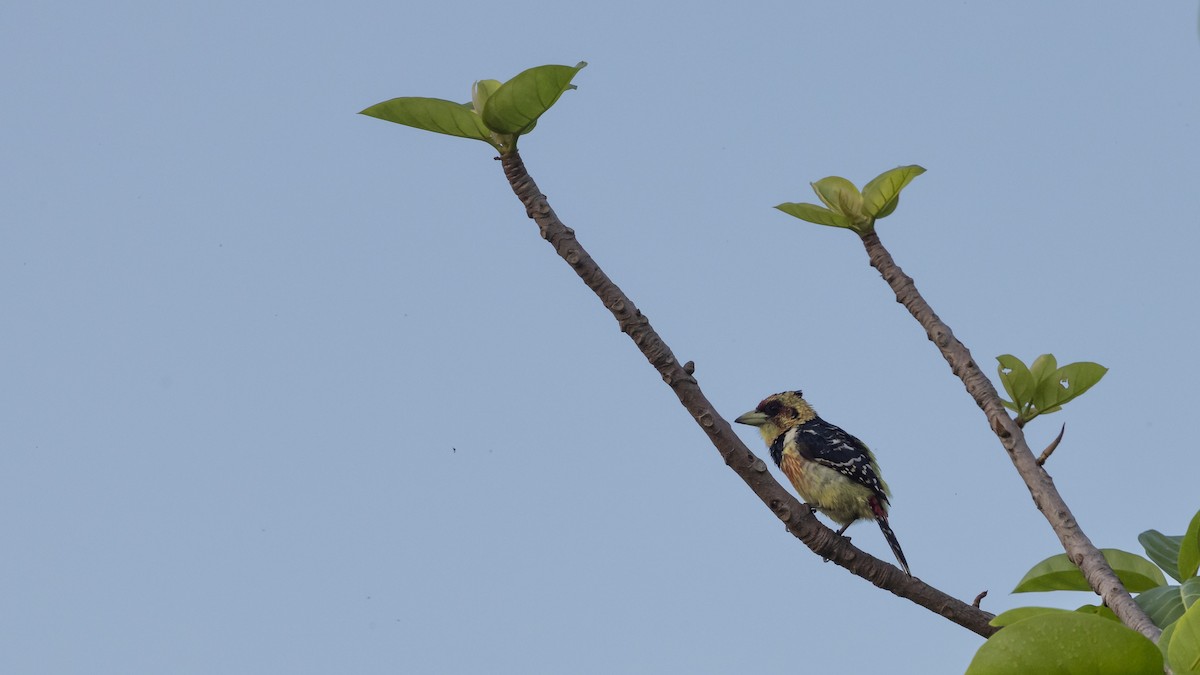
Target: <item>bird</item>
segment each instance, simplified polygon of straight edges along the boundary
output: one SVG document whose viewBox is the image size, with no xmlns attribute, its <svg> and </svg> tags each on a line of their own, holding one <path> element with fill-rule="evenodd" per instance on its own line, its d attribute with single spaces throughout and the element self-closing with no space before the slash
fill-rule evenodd
<svg viewBox="0 0 1200 675">
<path fill-rule="evenodd" d="M 772 459 L 788 478 L 805 502 L 840 525 L 839 536 L 855 521 L 872 519 L 876 521 L 904 572 L 911 577 L 910 569 L 899 543 L 888 522 L 890 494 L 874 455 L 865 443 L 837 426 L 823 420 L 805 399 L 801 390 L 776 393 L 762 400 L 755 409 L 736 418 L 735 422 L 757 427 L 769 449 Z"/>
</svg>

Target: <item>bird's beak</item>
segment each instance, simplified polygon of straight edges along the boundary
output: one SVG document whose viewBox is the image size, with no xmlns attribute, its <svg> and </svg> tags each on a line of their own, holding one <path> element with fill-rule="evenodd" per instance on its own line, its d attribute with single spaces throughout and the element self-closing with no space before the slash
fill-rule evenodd
<svg viewBox="0 0 1200 675">
<path fill-rule="evenodd" d="M 766 424 L 768 420 L 768 415 L 756 410 L 745 413 L 734 420 L 737 423 L 760 427 Z"/>
</svg>

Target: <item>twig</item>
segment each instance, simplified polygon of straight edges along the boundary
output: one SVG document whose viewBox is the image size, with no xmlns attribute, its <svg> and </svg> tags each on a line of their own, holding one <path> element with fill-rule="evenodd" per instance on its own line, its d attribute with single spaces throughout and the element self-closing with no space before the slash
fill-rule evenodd
<svg viewBox="0 0 1200 675">
<path fill-rule="evenodd" d="M 729 423 L 715 411 L 689 370 L 678 363 L 671 351 L 633 302 L 613 283 L 575 238 L 574 232 L 560 221 L 526 170 L 519 155 L 515 151 L 501 157 L 506 176 L 514 192 L 538 226 L 541 234 L 612 313 L 622 330 L 630 337 L 707 435 L 724 460 L 785 525 L 789 531 L 817 554 L 882 588 L 922 606 L 982 636 L 991 636 L 997 629 L 987 623 L 993 616 L 903 573 L 899 569 L 860 550 L 825 526 L 802 504 L 774 479 L 764 462 L 750 451 L 733 431 Z"/>
<path fill-rule="evenodd" d="M 972 604 L 972 607 L 979 608 L 982 600 L 988 595 L 988 591 L 984 590 L 977 595 Z"/>
<path fill-rule="evenodd" d="M 1045 463 L 1057 447 L 1061 441 L 1065 432 L 1065 424 L 1064 422 L 1057 437 L 1048 445 L 1037 459 L 1038 466 L 1044 466 Z"/>
<path fill-rule="evenodd" d="M 895 293 L 897 301 L 905 306 L 921 325 L 987 418 L 990 426 L 999 439 L 1029 490 L 1037 507 L 1049 522 L 1071 560 L 1078 566 L 1090 585 L 1105 601 L 1125 624 L 1155 642 L 1162 632 L 1134 601 L 1099 551 L 1083 532 L 1049 476 L 1037 463 L 1021 429 L 1007 413 L 993 385 L 976 364 L 969 351 L 953 334 L 948 325 L 941 321 L 917 290 L 913 281 L 896 264 L 873 230 L 862 237 L 871 265 L 877 269 Z"/>
</svg>

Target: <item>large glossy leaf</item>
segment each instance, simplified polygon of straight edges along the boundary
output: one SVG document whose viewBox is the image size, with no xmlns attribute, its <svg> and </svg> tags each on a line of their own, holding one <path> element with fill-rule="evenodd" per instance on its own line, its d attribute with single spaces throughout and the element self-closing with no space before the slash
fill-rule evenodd
<svg viewBox="0 0 1200 675">
<path fill-rule="evenodd" d="M 1158 646 L 1163 657 L 1164 661 L 1168 661 L 1168 650 L 1170 641 L 1173 636 L 1177 624 L 1173 623 L 1163 629 L 1160 637 L 1158 641 Z"/>
<path fill-rule="evenodd" d="M 1179 573 L 1185 580 L 1195 576 L 1200 568 L 1200 511 L 1193 518 L 1181 542 L 1179 557 Z"/>
<path fill-rule="evenodd" d="M 1121 623 L 1121 620 L 1109 607 L 1101 605 L 1084 605 L 1074 610 L 1077 612 L 1094 615 L 1105 619 Z"/>
<path fill-rule="evenodd" d="M 852 222 L 861 219 L 863 214 L 863 208 L 862 195 L 852 182 L 839 176 L 829 176 L 812 183 L 813 190 L 821 200 L 830 210 L 848 217 Z"/>
<path fill-rule="evenodd" d="M 889 215 L 895 210 L 901 190 L 917 176 L 925 172 L 925 168 L 915 165 L 908 165 L 895 168 L 881 174 L 866 184 L 862 191 L 862 196 L 865 214 L 874 218 L 883 218 Z"/>
<path fill-rule="evenodd" d="M 1031 401 L 1034 393 L 1034 380 L 1030 371 L 1020 359 L 1010 354 L 1006 354 L 997 357 L 998 363 L 998 373 L 1002 384 L 1006 392 L 1012 400 L 1013 407 L 1018 411 Z"/>
<path fill-rule="evenodd" d="M 1098 364 L 1089 362 L 1077 362 L 1059 368 L 1050 376 L 1038 383 L 1034 401 L 1039 412 L 1046 413 L 1055 411 L 1064 404 L 1081 395 L 1097 383 L 1106 374 L 1108 369 Z"/>
<path fill-rule="evenodd" d="M 1011 609 L 1003 612 L 992 619 L 988 624 L 997 627 L 1004 627 L 1025 619 L 1041 614 L 1067 611 L 1060 608 L 1054 608 L 1035 606 L 1028 606 Z"/>
<path fill-rule="evenodd" d="M 1162 655 L 1155 644 L 1140 634 L 1116 622 L 1079 612 L 1062 611 L 1039 614 L 1009 625 L 992 636 L 977 652 L 966 672 L 970 675 L 1106 675 L 1161 675 L 1163 665 Z"/>
<path fill-rule="evenodd" d="M 1200 577 L 1192 577 L 1183 582 L 1181 589 L 1181 595 L 1185 607 L 1190 609 L 1200 598 Z"/>
<path fill-rule="evenodd" d="M 1092 591 L 1083 575 L 1064 553 L 1046 559 L 1034 566 L 1017 585 L 1013 592 L 1035 592 L 1065 590 Z M 1102 554 L 1128 590 L 1134 593 L 1140 593 L 1166 584 L 1166 580 L 1159 569 L 1149 561 L 1138 555 L 1116 549 L 1101 549 Z"/>
<path fill-rule="evenodd" d="M 442 99 L 415 97 L 399 97 L 365 108 L 360 114 L 412 127 L 444 134 L 489 142 L 490 134 L 479 115 L 469 106 Z"/>
<path fill-rule="evenodd" d="M 488 98 L 482 114 L 484 125 L 497 133 L 518 135 L 526 133 L 532 129 L 540 116 L 554 104 L 565 91 L 573 87 L 571 80 L 587 63 L 581 62 L 575 66 L 549 65 L 536 67 L 524 71 L 497 88 Z"/>
<path fill-rule="evenodd" d="M 1180 545 L 1183 539 L 1183 535 L 1173 536 L 1164 535 L 1156 530 L 1149 530 L 1139 534 L 1138 539 L 1145 549 L 1148 557 L 1169 575 L 1177 581 L 1183 581 L 1179 574 L 1179 555 Z"/>
<path fill-rule="evenodd" d="M 817 224 L 845 228 L 852 228 L 852 222 L 845 216 L 818 205 L 807 203 L 784 203 L 774 207 L 780 210 L 803 220 Z"/>
<path fill-rule="evenodd" d="M 1177 621 L 1168 646 L 1168 662 L 1176 675 L 1200 672 L 1200 603 L 1192 605 L 1183 616 Z"/>
<path fill-rule="evenodd" d="M 1183 615 L 1185 609 L 1180 586 L 1170 585 L 1151 589 L 1138 595 L 1135 599 L 1136 603 L 1147 613 L 1155 624 L 1161 628 L 1169 625 Z"/>
</svg>

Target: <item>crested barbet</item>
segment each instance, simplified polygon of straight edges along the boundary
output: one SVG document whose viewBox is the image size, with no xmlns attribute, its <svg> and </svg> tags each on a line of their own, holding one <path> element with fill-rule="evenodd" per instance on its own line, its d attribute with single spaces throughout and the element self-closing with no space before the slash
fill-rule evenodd
<svg viewBox="0 0 1200 675">
<path fill-rule="evenodd" d="M 888 523 L 889 491 L 873 454 L 866 444 L 837 426 L 822 420 L 798 390 L 775 394 L 766 398 L 754 410 L 737 417 L 736 422 L 757 427 L 770 450 L 772 459 L 788 478 L 805 502 L 842 526 L 836 533 L 840 536 L 855 520 L 875 519 L 905 574 L 911 575 L 907 562 L 896 537 Z"/>
</svg>

